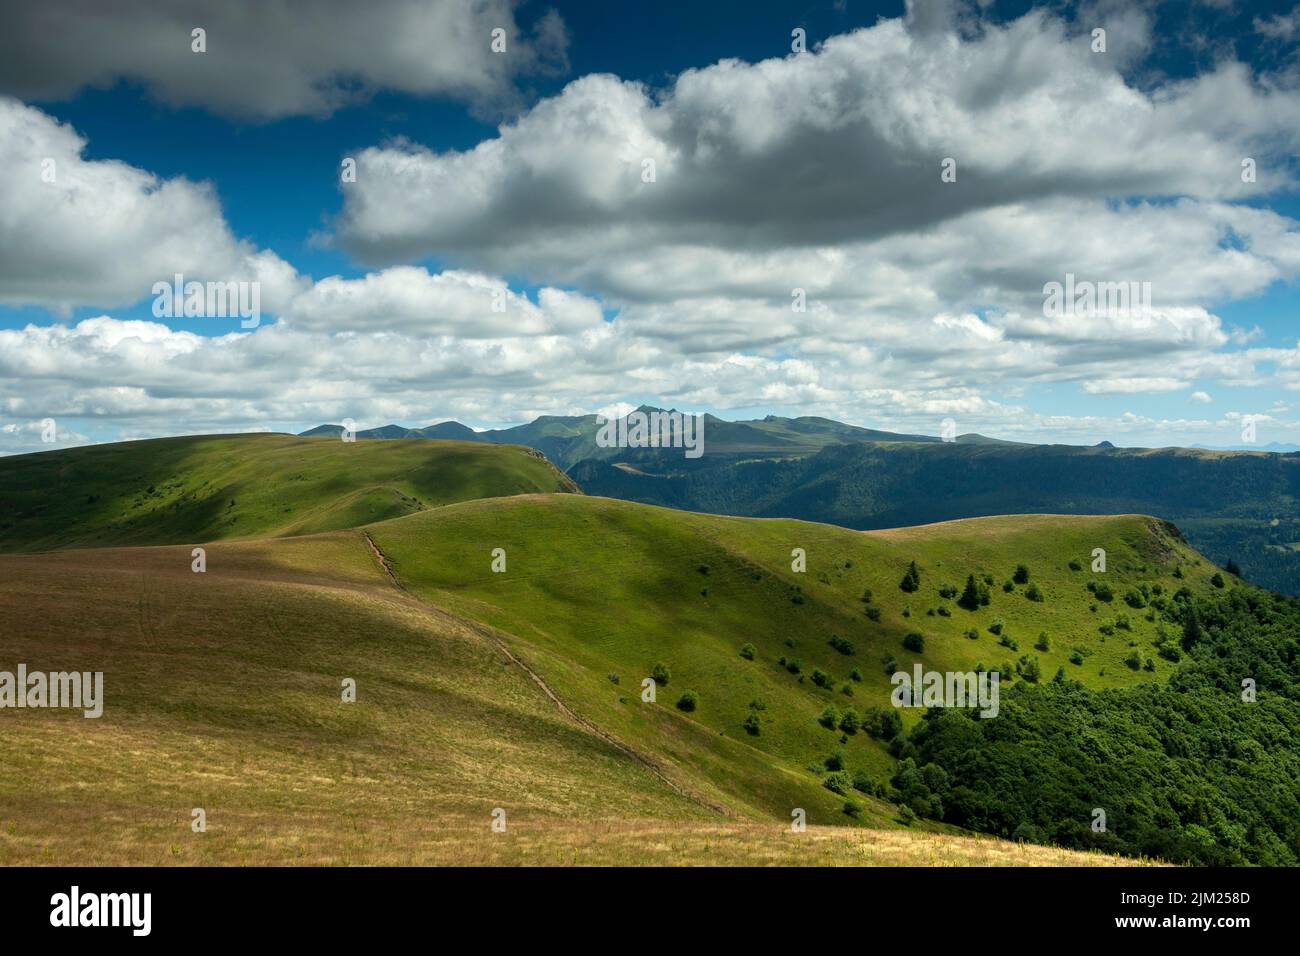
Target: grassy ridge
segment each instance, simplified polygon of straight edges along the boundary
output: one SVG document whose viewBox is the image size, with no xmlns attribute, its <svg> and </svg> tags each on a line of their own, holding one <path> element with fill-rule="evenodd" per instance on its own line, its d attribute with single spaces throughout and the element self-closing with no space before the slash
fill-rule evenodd
<svg viewBox="0 0 1300 956">
<path fill-rule="evenodd" d="M 339 532 L 309 537 L 211 544 L 206 574 L 193 574 L 185 547 L 133 548 L 0 556 L 0 662 L 47 670 L 94 669 L 105 671 L 105 715 L 96 721 L 57 709 L 0 712 L 0 864 L 570 864 L 743 863 L 816 864 L 1107 864 L 1116 858 L 933 833 L 812 827 L 803 835 L 791 834 L 787 818 L 747 814 L 737 800 L 726 818 L 678 792 L 597 733 L 567 719 L 535 683 L 474 628 L 393 587 L 358 532 Z M 717 774 L 757 772 L 742 758 L 713 766 Z M 357 680 L 357 703 L 341 703 L 341 678 Z M 207 811 L 207 833 L 191 831 L 191 809 Z M 490 831 L 494 808 L 507 809 L 507 832 Z M 711 734 L 699 729 L 683 739 L 699 743 Z M 683 776 L 701 784 L 698 761 Z M 800 783 L 813 800 L 831 795 Z"/>
<path fill-rule="evenodd" d="M 1157 657 L 1158 626 L 1119 600 L 1129 586 L 1209 588 L 1210 567 L 1162 523 L 1138 516 L 998 518 L 868 534 L 790 520 L 759 521 L 682 513 L 607 499 L 528 496 L 471 502 L 368 528 L 399 577 L 414 593 L 457 614 L 492 625 L 578 710 L 621 738 L 662 757 L 714 798 L 749 811 L 785 818 L 798 805 L 816 822 L 846 822 L 842 799 L 823 787 L 824 777 L 810 768 L 842 749 L 850 771 L 864 771 L 883 785 L 894 766 L 883 743 L 861 732 L 846 734 L 819 725 L 823 710 L 888 706 L 890 660 L 905 669 L 965 670 L 1006 663 L 1010 682 L 1021 655 L 1038 656 L 1044 681 L 1060 667 L 1090 687 L 1120 687 L 1167 677 L 1174 666 Z M 969 574 L 994 576 L 989 606 L 968 612 L 938 593 L 945 584 L 960 588 Z M 668 664 L 672 674 L 653 707 L 641 704 L 640 687 L 656 663 Z M 1109 551 L 1106 575 L 1070 570 L 1069 560 L 1089 561 L 1096 546 Z M 1028 600 L 1026 584 L 1000 588 L 1022 561 L 1045 600 Z M 897 821 L 893 807 L 864 801 L 863 820 L 885 824 Z M 922 588 L 909 595 L 898 586 L 911 559 L 921 567 Z M 1085 585 L 1094 578 L 1108 582 L 1115 596 L 1099 602 Z M 687 714 L 673 706 L 688 688 L 700 694 L 696 710 Z M 1020 649 L 1012 651 L 987 630 L 997 618 Z M 1131 669 L 1123 661 L 1135 652 L 1156 662 L 1153 671 Z M 913 631 L 925 636 L 921 654 L 904 649 L 903 638 Z M 807 573 L 790 571 L 794 547 L 807 552 Z M 492 572 L 492 550 L 505 551 L 506 573 Z M 870 621 L 861 597 L 868 588 L 880 620 Z M 832 634 L 852 642 L 852 656 L 831 647 Z M 1049 633 L 1050 650 L 1033 649 L 1042 631 Z M 813 682 L 818 670 L 834 678 L 826 688 Z M 743 726 L 752 713 L 759 723 L 757 736 Z M 746 642 L 755 646 L 754 661 L 740 656 Z M 799 675 L 779 662 L 800 661 Z M 1112 629 L 1123 615 L 1130 629 Z"/>
<path fill-rule="evenodd" d="M 3 458 L 0 465 L 0 551 L 34 551 L 76 547 L 203 542 L 230 538 L 303 534 L 348 527 L 416 512 L 428 507 L 475 498 L 524 493 L 576 491 L 576 486 L 536 453 L 520 446 L 490 446 L 472 442 L 398 441 L 364 444 L 272 434 L 175 438 L 112 444 Z"/>
</svg>

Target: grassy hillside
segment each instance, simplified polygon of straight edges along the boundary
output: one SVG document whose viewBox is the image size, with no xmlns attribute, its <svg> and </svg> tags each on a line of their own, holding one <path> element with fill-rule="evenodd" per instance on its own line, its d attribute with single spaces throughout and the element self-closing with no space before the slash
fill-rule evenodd
<svg viewBox="0 0 1300 956">
<path fill-rule="evenodd" d="M 657 463 L 643 457 L 634 470 L 587 460 L 569 471 L 587 493 L 714 513 L 769 517 L 795 517 L 863 529 L 893 527 L 986 515 L 1037 513 L 1098 514 L 1143 513 L 1174 521 L 1196 547 L 1219 564 L 1233 558 L 1252 582 L 1286 593 L 1300 593 L 1300 551 L 1289 547 L 1299 540 L 1300 455 L 1182 449 L 1140 449 L 885 442 L 831 446 L 815 454 L 781 460 L 733 461 L 707 454 L 695 462 L 660 457 Z"/>
<path fill-rule="evenodd" d="M 1122 596 L 1145 585 L 1157 600 L 1181 586 L 1208 591 L 1214 570 L 1160 522 L 1143 517 L 990 519 L 871 534 L 789 520 L 757 521 L 681 513 L 606 499 L 530 496 L 466 503 L 367 528 L 399 580 L 419 597 L 491 626 L 575 708 L 623 740 L 660 757 L 711 801 L 778 818 L 802 805 L 813 822 L 845 821 L 843 799 L 827 791 L 828 759 L 840 750 L 847 774 L 863 773 L 866 793 L 884 793 L 894 765 L 884 740 L 818 722 L 828 707 L 866 717 L 872 707 L 888 707 L 891 672 L 917 662 L 936 670 L 1000 669 L 1006 686 L 1025 679 L 1035 658 L 1040 681 L 1060 669 L 1091 687 L 1123 687 L 1168 678 L 1174 666 L 1157 654 L 1163 625 L 1124 603 Z M 940 589 L 961 588 L 969 574 L 993 579 L 988 606 L 967 612 Z M 641 704 L 641 686 L 658 663 L 671 671 L 653 706 Z M 1070 570 L 1071 559 L 1086 567 L 1098 546 L 1109 552 L 1106 574 Z M 902 592 L 899 581 L 913 559 L 921 570 L 920 590 Z M 1030 581 L 1002 590 L 1020 562 L 1029 567 Z M 867 821 L 887 810 L 858 792 Z M 807 573 L 791 572 L 793 548 L 807 553 Z M 1111 588 L 1111 600 L 1100 600 L 1087 586 L 1100 580 Z M 699 696 L 694 712 L 676 706 L 688 689 Z M 506 572 L 492 572 L 493 549 L 505 550 Z M 920 654 L 903 646 L 911 632 L 924 636 Z M 1048 634 L 1047 650 L 1034 649 L 1041 633 Z M 905 725 L 917 721 L 916 711 L 904 711 Z M 1137 653 L 1139 670 L 1124 662 Z"/>
<path fill-rule="evenodd" d="M 0 714 L 0 864 L 586 863 L 977 864 L 1105 865 L 1116 858 L 951 835 L 930 824 L 903 829 L 879 800 L 864 820 L 891 830 L 818 826 L 816 819 L 850 822 L 812 774 L 781 770 L 761 748 L 712 746 L 713 729 L 662 705 L 641 716 L 647 725 L 676 724 L 671 737 L 707 751 L 678 770 L 663 764 L 657 740 L 626 733 L 624 742 L 589 722 L 609 708 L 562 694 L 569 713 L 508 656 L 533 645 L 448 614 L 392 584 L 362 533 L 348 531 L 294 538 L 210 544 L 206 574 L 191 573 L 188 547 L 130 548 L 0 556 L 0 668 L 104 670 L 106 705 L 98 721 L 60 710 L 7 710 Z M 409 571 L 420 551 L 440 555 L 437 574 L 449 575 L 451 562 L 472 556 L 463 541 L 418 546 L 413 536 L 457 525 L 429 526 L 426 513 L 378 525 Z M 779 791 L 809 807 L 812 824 L 805 834 L 791 834 L 788 813 L 752 812 Z M 581 685 L 586 668 L 549 667 L 545 676 Z M 705 720 L 721 692 L 703 682 Z M 341 701 L 342 679 L 356 680 L 356 703 Z M 492 811 L 506 809 L 506 833 L 491 832 Z M 207 813 L 207 833 L 192 832 L 192 809 Z M 766 770 L 778 778 L 770 787 L 754 781 Z M 525 499 L 519 515 L 529 514 L 540 499 Z M 593 522 L 607 507 L 593 502 Z"/>
<path fill-rule="evenodd" d="M 577 491 L 576 486 L 536 452 L 522 447 L 459 442 L 397 441 L 362 445 L 323 438 L 302 439 L 276 433 L 136 441 L 2 458 L 0 462 L 0 551 L 27 551 L 129 544 L 197 543 L 228 538 L 300 534 L 349 527 L 472 498 L 539 492 Z"/>
</svg>

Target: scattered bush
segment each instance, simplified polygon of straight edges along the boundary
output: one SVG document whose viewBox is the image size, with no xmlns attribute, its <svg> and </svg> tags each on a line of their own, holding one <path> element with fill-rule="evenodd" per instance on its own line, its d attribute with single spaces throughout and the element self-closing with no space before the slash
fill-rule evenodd
<svg viewBox="0 0 1300 956">
<path fill-rule="evenodd" d="M 1032 601 L 1041 603 L 1046 599 L 1036 583 L 1029 585 L 1025 593 L 1026 598 Z"/>
<path fill-rule="evenodd" d="M 989 632 L 995 635 L 1001 635 L 1005 626 L 1003 621 L 999 616 L 992 621 L 988 628 Z"/>
<path fill-rule="evenodd" d="M 651 674 L 652 679 L 660 686 L 666 686 L 670 681 L 671 673 L 668 665 L 661 662 L 656 664 L 652 667 Z"/>
<path fill-rule="evenodd" d="M 844 750 L 837 749 L 828 756 L 824 762 L 825 768 L 829 771 L 844 771 L 846 766 L 846 755 Z"/>
<path fill-rule="evenodd" d="M 685 712 L 694 712 L 697 708 L 699 700 L 699 696 L 695 691 L 687 689 L 681 696 L 676 704 L 677 708 Z"/>
<path fill-rule="evenodd" d="M 924 652 L 924 639 L 923 635 L 917 632 L 911 632 L 906 635 L 903 640 L 903 647 L 907 650 L 918 654 Z"/>
<path fill-rule="evenodd" d="M 841 795 L 845 795 L 851 790 L 851 780 L 848 774 L 841 771 L 836 771 L 827 774 L 823 780 L 823 786 L 835 793 Z"/>
<path fill-rule="evenodd" d="M 859 717 L 853 709 L 849 708 L 844 712 L 838 725 L 840 730 L 847 734 L 852 735 L 857 733 L 861 725 Z"/>
<path fill-rule="evenodd" d="M 825 689 L 833 689 L 834 683 L 834 678 L 829 674 L 818 669 L 814 669 L 812 676 L 814 684 Z"/>
<path fill-rule="evenodd" d="M 1046 632 L 1041 632 L 1035 645 L 1035 649 L 1044 652 L 1050 651 L 1050 639 Z"/>
<path fill-rule="evenodd" d="M 1128 656 L 1125 660 L 1125 664 L 1133 670 L 1139 670 L 1142 665 L 1142 660 L 1136 651 Z"/>
<path fill-rule="evenodd" d="M 740 656 L 745 659 L 751 661 L 755 660 L 756 654 L 756 647 L 751 643 L 745 643 L 740 650 Z"/>
<path fill-rule="evenodd" d="M 1013 582 L 1020 584 L 1027 584 L 1030 577 L 1030 573 L 1027 567 L 1023 564 L 1018 564 L 1013 574 Z"/>
<path fill-rule="evenodd" d="M 855 645 L 850 641 L 837 635 L 832 635 L 829 642 L 832 647 L 842 654 L 847 656 L 851 656 L 855 654 Z"/>
<path fill-rule="evenodd" d="M 838 726 L 839 720 L 839 714 L 835 707 L 827 706 L 817 721 L 824 727 L 829 730 L 834 730 Z"/>
<path fill-rule="evenodd" d="M 761 723 L 756 713 L 749 713 L 745 719 L 742 725 L 745 731 L 752 736 L 758 736 L 761 732 Z"/>
<path fill-rule="evenodd" d="M 616 685 L 620 683 L 621 681 L 620 675 L 611 672 L 607 675 L 607 679 L 612 683 Z"/>
<path fill-rule="evenodd" d="M 845 814 L 855 819 L 861 816 L 865 809 L 865 805 L 861 802 L 852 798 L 848 798 L 843 805 L 843 810 Z"/>
<path fill-rule="evenodd" d="M 911 561 L 900 583 L 901 590 L 908 593 L 913 593 L 919 589 L 921 581 L 919 571 L 915 561 Z"/>
<path fill-rule="evenodd" d="M 880 621 L 881 613 L 881 609 L 877 606 L 872 605 L 865 608 L 865 613 L 869 620 L 876 622 Z"/>
<path fill-rule="evenodd" d="M 1217 588 L 1225 588 L 1225 580 L 1221 573 L 1216 572 L 1210 579 L 1210 583 Z"/>
</svg>

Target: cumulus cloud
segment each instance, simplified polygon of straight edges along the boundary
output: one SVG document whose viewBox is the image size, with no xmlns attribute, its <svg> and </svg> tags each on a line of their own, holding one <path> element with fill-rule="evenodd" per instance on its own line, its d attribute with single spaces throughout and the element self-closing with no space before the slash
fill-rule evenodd
<svg viewBox="0 0 1300 956">
<path fill-rule="evenodd" d="M 40 4 L 7 4 L 4 31 L 0 33 L 0 90 L 28 100 L 70 97 L 86 86 L 110 86 L 120 78 L 145 84 L 158 99 L 175 106 L 196 105 L 238 117 L 268 119 L 299 114 L 324 115 L 385 89 L 420 95 L 447 95 L 487 106 L 508 102 L 517 76 L 567 69 L 567 29 L 557 13 L 548 10 L 526 29 L 515 18 L 516 0 L 302 0 L 291 5 L 251 0 L 172 0 L 164 5 L 146 0 L 115 0 L 110 11 L 95 0 L 46 0 Z M 206 53 L 193 52 L 191 36 L 196 27 L 206 31 Z M 491 50 L 492 31 L 505 30 L 505 52 Z"/>
<path fill-rule="evenodd" d="M 577 333 L 597 326 L 604 320 L 600 303 L 586 296 L 549 287 L 539 290 L 536 303 L 512 289 L 501 279 L 483 274 L 455 271 L 432 274 L 422 267 L 395 267 L 351 281 L 337 276 L 324 279 L 293 299 L 282 315 L 285 322 L 298 329 L 352 331 L 381 330 L 429 335 L 451 335 L 474 339 L 513 336 Z"/>
<path fill-rule="evenodd" d="M 263 305 L 274 310 L 303 286 L 295 270 L 271 251 L 261 250 L 233 236 L 211 186 L 181 178 L 165 179 L 118 161 L 84 159 L 86 140 L 74 130 L 37 109 L 5 96 L 0 98 L 0 206 L 0 304 L 36 304 L 64 312 L 77 304 L 108 307 L 130 304 L 150 295 L 153 284 L 182 273 L 187 280 L 260 282 Z"/>
<path fill-rule="evenodd" d="M 373 147 L 358 156 L 358 181 L 348 186 L 338 233 L 349 249 L 377 261 L 434 253 L 495 269 L 504 259 L 543 272 L 595 255 L 636 254 L 649 248 L 701 246 L 750 252 L 873 240 L 947 222 L 973 211 L 1053 197 L 1092 199 L 1130 195 L 1218 200 L 1259 196 L 1288 182 L 1280 161 L 1300 143 L 1300 93 L 1256 81 L 1243 65 L 1226 62 L 1211 72 L 1145 92 L 1127 84 L 1114 59 L 1091 53 L 1087 37 L 1047 14 L 1035 12 L 967 39 L 950 30 L 919 36 L 899 19 L 828 40 L 815 51 L 752 64 L 731 60 L 684 72 L 662 92 L 604 74 L 582 77 L 469 151 L 436 152 L 412 143 Z M 1257 183 L 1242 182 L 1241 158 L 1257 159 Z M 940 181 L 943 159 L 956 160 L 956 182 Z M 645 161 L 654 160 L 654 182 L 645 181 Z"/>
</svg>

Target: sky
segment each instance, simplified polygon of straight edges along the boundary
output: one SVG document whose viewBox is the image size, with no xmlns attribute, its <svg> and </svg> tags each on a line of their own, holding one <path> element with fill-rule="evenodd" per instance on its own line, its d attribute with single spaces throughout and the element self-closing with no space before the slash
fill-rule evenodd
<svg viewBox="0 0 1300 956">
<path fill-rule="evenodd" d="M 1300 6 L 1227 0 L 1144 3 L 855 2 L 538 3 L 503 0 L 115 2 L 0 3 L 0 454 L 173 434 L 305 429 L 324 422 L 421 425 L 452 419 L 480 428 L 650 404 L 735 418 L 815 414 L 873 428 L 938 435 L 949 418 L 958 432 L 1071 444 L 1257 446 L 1300 444 Z M 159 289 L 176 278 L 244 293 L 245 312 L 205 301 L 196 314 L 169 315 Z M 1056 308 L 1046 289 L 1069 282 L 1138 292 L 1129 306 Z"/>
</svg>

